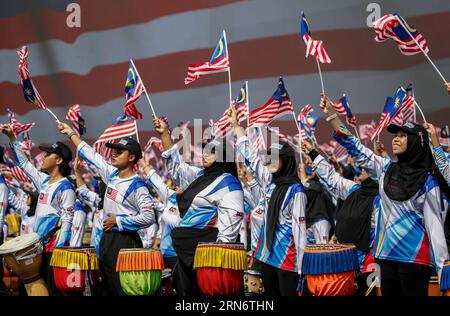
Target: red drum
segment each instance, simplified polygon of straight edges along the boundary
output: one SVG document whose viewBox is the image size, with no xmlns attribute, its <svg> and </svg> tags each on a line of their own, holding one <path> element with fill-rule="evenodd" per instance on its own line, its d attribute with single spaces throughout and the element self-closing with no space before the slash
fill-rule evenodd
<svg viewBox="0 0 450 316">
<path fill-rule="evenodd" d="M 201 242 L 197 246 L 194 259 L 194 267 L 197 271 L 197 280 L 201 291 L 204 295 L 211 296 L 235 296 L 239 294 L 244 284 L 243 279 L 245 270 L 247 266 L 247 258 L 245 249 L 243 243 L 205 243 Z"/>
<path fill-rule="evenodd" d="M 53 268 L 55 283 L 56 287 L 62 292 L 67 295 L 79 293 L 84 293 L 87 297 L 92 295 L 93 286 L 97 284 L 99 279 L 98 265 L 98 261 L 95 249 L 94 247 L 61 247 L 54 249 L 50 264 Z"/>
</svg>

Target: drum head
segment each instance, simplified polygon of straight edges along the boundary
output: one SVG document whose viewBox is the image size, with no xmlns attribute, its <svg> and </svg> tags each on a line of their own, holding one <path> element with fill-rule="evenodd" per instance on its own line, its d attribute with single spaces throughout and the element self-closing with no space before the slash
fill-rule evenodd
<svg viewBox="0 0 450 316">
<path fill-rule="evenodd" d="M 11 253 L 22 250 L 38 242 L 39 240 L 39 235 L 36 233 L 29 233 L 31 234 L 27 234 L 17 237 L 5 242 L 1 247 L 0 245 L 0 255 Z"/>
<path fill-rule="evenodd" d="M 245 274 L 259 276 L 260 278 L 261 274 L 261 273 L 255 270 L 248 270 L 244 271 Z"/>
</svg>

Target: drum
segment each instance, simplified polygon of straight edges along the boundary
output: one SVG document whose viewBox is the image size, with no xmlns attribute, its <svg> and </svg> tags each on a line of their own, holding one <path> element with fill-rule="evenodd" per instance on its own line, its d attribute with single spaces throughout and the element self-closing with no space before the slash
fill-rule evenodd
<svg viewBox="0 0 450 316">
<path fill-rule="evenodd" d="M 175 290 L 173 286 L 172 274 L 172 270 L 170 269 L 164 269 L 162 272 L 162 277 L 161 284 L 159 288 L 156 293 L 156 296 L 175 296 L 176 294 Z"/>
<path fill-rule="evenodd" d="M 155 249 L 149 249 L 137 248 L 135 249 L 121 249 L 119 252 L 116 266 L 116 270 L 119 274 L 119 277 L 122 289 L 126 295 L 138 296 L 145 295 L 154 295 L 160 286 L 162 277 L 162 272 L 164 269 L 164 264 L 163 257 L 160 251 Z"/>
<path fill-rule="evenodd" d="M 37 233 L 30 233 L 12 239 L 4 243 L 0 248 L 0 255 L 3 256 L 4 260 L 14 273 L 16 273 L 23 282 L 28 295 L 29 296 L 48 296 L 48 289 L 40 273 L 42 264 L 42 259 L 43 245 Z"/>
<path fill-rule="evenodd" d="M 6 296 L 19 296 L 20 294 L 20 288 L 19 290 L 20 282 L 19 277 L 5 264 L 1 264 L 3 271 L 3 281 L 5 285 L 6 289 Z M 2 262 L 0 259 L 0 263 Z"/>
<path fill-rule="evenodd" d="M 355 272 L 360 270 L 355 246 L 343 244 L 311 244 L 305 246 L 305 250 L 302 265 L 302 272 L 306 277 L 306 281 L 309 291 L 315 296 L 349 296 L 355 294 Z"/>
<path fill-rule="evenodd" d="M 200 290 L 204 295 L 211 296 L 221 295 L 224 296 L 233 296 L 238 295 L 244 285 L 243 282 L 244 271 L 247 267 L 247 257 L 245 249 L 242 243 L 218 243 L 214 242 L 210 243 L 200 242 L 197 246 L 194 259 L 194 268 L 197 272 L 197 279 Z"/>
<path fill-rule="evenodd" d="M 93 287 L 97 284 L 99 279 L 98 260 L 95 249 L 94 247 L 60 247 L 54 249 L 50 263 L 54 273 L 54 279 L 56 288 L 67 295 L 84 293 L 87 297 L 92 295 Z"/>
<path fill-rule="evenodd" d="M 260 272 L 253 270 L 248 270 L 244 272 L 244 284 L 245 296 L 261 296 L 264 292 L 262 277 Z"/>
</svg>

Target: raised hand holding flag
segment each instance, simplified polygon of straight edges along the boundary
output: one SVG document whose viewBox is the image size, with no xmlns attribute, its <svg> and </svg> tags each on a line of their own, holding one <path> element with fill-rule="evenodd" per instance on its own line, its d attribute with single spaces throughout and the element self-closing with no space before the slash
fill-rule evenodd
<svg viewBox="0 0 450 316">
<path fill-rule="evenodd" d="M 66 116 L 66 120 L 70 121 L 74 129 L 78 134 L 80 136 L 81 136 L 86 133 L 85 122 L 85 121 L 81 115 L 80 107 L 79 104 L 75 104 L 70 107 L 68 112 Z"/>
</svg>

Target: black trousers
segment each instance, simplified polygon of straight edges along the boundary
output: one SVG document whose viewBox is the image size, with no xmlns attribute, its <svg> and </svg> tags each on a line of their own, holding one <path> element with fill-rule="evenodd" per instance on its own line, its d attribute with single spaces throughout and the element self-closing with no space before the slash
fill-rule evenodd
<svg viewBox="0 0 450 316">
<path fill-rule="evenodd" d="M 264 263 L 255 259 L 256 262 L 258 262 L 258 268 L 262 276 L 265 296 L 271 297 L 284 296 L 298 296 L 297 287 L 299 279 L 298 273 L 279 269 Z"/>
<path fill-rule="evenodd" d="M 173 278 L 176 291 L 178 296 L 196 296 L 201 295 L 198 285 L 196 272 L 193 267 L 195 252 L 198 242 L 215 242 L 218 234 L 218 229 L 199 229 L 179 227 L 173 229 L 171 235 L 175 252 L 177 253 L 177 262 L 173 271 Z"/>
<path fill-rule="evenodd" d="M 109 296 L 124 296 L 125 294 L 122 290 L 120 282 L 119 275 L 116 271 L 116 266 L 118 254 L 121 249 L 128 248 L 143 248 L 142 242 L 137 232 L 117 232 L 111 231 L 109 232 L 104 232 L 100 240 L 99 261 L 99 269 L 104 289 L 103 293 Z"/>
<path fill-rule="evenodd" d="M 42 260 L 41 273 L 47 286 L 49 294 L 49 296 L 63 296 L 63 295 L 56 287 L 54 277 L 53 269 L 50 265 L 51 258 L 52 254 L 52 252 L 48 252 L 44 251 L 42 254 Z"/>
<path fill-rule="evenodd" d="M 382 296 L 427 296 L 430 277 L 432 273 L 432 268 L 428 266 L 416 264 L 398 262 L 386 260 L 376 260 L 376 263 L 380 266 L 381 272 L 381 288 Z"/>
</svg>

